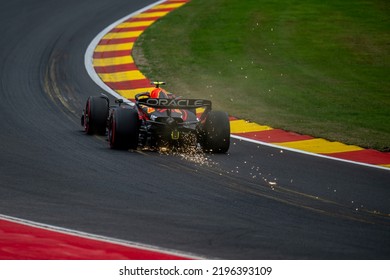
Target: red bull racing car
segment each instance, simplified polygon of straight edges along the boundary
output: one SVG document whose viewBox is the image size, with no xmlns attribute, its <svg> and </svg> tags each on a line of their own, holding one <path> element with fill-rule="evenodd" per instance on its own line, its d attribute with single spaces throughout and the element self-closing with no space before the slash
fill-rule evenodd
<svg viewBox="0 0 390 280">
<path fill-rule="evenodd" d="M 111 105 L 108 97 L 104 95 L 88 97 L 81 119 L 81 123 L 86 133 L 91 134 L 107 135 L 111 149 L 135 149 L 142 147 L 153 149 L 166 148 L 176 148 L 197 147 L 206 152 L 219 153 L 227 153 L 230 143 L 230 125 L 227 112 L 213 111 L 211 101 L 202 99 L 184 99 L 168 93 L 160 87 L 164 82 L 153 82 L 156 88 L 149 92 L 141 93 L 136 95 L 134 104 L 122 99 L 115 100 L 115 104 Z M 203 113 L 196 113 L 197 108 L 203 108 Z"/>
</svg>

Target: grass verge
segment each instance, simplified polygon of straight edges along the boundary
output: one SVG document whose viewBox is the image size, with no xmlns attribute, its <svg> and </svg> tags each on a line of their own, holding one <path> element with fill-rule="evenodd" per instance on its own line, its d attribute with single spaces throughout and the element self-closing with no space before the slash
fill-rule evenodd
<svg viewBox="0 0 390 280">
<path fill-rule="evenodd" d="M 211 99 L 215 108 L 227 111 L 232 115 L 273 127 L 384 151 L 390 151 L 390 81 L 389 77 L 390 37 L 390 2 L 383 0 L 366 1 L 362 0 L 302 0 L 298 1 L 284 0 L 275 1 L 271 0 L 193 0 L 186 5 L 162 18 L 144 32 L 136 42 L 133 52 L 137 65 L 148 78 L 167 81 L 166 88 L 177 95 Z"/>
</svg>

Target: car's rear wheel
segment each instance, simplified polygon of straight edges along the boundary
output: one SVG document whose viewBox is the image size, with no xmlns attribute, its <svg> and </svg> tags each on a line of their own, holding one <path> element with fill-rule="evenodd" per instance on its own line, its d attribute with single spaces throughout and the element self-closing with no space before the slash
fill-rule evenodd
<svg viewBox="0 0 390 280">
<path fill-rule="evenodd" d="M 105 135 L 108 116 L 109 114 L 109 107 L 108 100 L 105 98 L 97 96 L 97 97 L 90 96 L 87 101 L 82 123 L 84 125 L 84 129 L 86 133 L 92 135 L 94 134 Z"/>
<path fill-rule="evenodd" d="M 109 127 L 109 137 L 110 147 L 114 149 L 126 149 L 124 150 L 133 149 L 137 149 L 138 144 L 139 130 L 139 120 L 138 113 L 136 110 L 128 108 L 118 108 L 113 110 L 110 118 Z"/>
<path fill-rule="evenodd" d="M 206 152 L 219 153 L 225 153 L 228 151 L 230 144 L 230 124 L 228 115 L 226 112 L 216 111 L 212 111 L 208 113 L 204 126 L 204 131 L 203 148 Z"/>
</svg>

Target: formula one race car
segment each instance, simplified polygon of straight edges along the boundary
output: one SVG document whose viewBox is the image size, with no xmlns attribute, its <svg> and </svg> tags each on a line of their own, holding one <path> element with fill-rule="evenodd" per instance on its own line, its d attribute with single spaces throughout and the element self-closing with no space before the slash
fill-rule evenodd
<svg viewBox="0 0 390 280">
<path fill-rule="evenodd" d="M 86 133 L 91 134 L 108 135 L 108 140 L 112 149 L 135 149 L 142 147 L 153 149 L 166 148 L 185 148 L 190 146 L 201 148 L 204 152 L 224 153 L 228 151 L 230 143 L 230 125 L 227 113 L 219 111 L 212 111 L 212 101 L 201 99 L 183 99 L 168 93 L 160 87 L 164 82 L 153 82 L 155 88 L 150 92 L 140 93 L 135 96 L 135 104 L 123 99 L 115 99 L 115 105 L 111 105 L 108 97 L 104 95 L 88 97 L 81 119 L 81 123 Z M 196 109 L 203 107 L 204 111 L 197 116 Z"/>
</svg>

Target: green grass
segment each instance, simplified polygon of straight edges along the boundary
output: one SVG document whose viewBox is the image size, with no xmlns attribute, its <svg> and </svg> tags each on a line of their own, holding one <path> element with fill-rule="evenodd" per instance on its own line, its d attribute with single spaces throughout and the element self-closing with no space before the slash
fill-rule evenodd
<svg viewBox="0 0 390 280">
<path fill-rule="evenodd" d="M 137 41 L 133 53 L 140 69 L 148 78 L 166 81 L 168 90 L 182 96 L 212 99 L 215 108 L 224 110 L 235 116 L 271 126 L 327 139 L 386 151 L 390 151 L 390 81 L 389 77 L 390 35 L 390 2 L 386 0 L 327 0 L 277 0 L 192 0 L 191 2 L 158 21 L 144 32 Z"/>
</svg>

